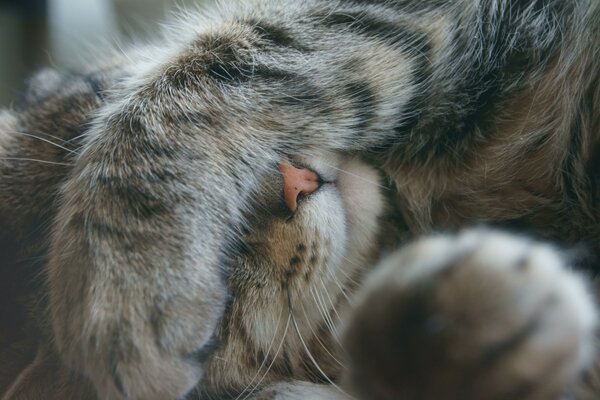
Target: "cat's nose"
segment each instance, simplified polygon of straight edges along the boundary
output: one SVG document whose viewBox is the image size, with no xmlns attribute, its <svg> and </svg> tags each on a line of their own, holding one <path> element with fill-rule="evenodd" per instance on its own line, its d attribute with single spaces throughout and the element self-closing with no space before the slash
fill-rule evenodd
<svg viewBox="0 0 600 400">
<path fill-rule="evenodd" d="M 321 181 L 317 173 L 309 169 L 296 167 L 285 161 L 284 161 L 278 166 L 283 178 L 283 195 L 285 203 L 288 209 L 293 212 L 296 211 L 298 203 L 298 199 L 311 194 L 318 190 L 321 184 Z"/>
</svg>

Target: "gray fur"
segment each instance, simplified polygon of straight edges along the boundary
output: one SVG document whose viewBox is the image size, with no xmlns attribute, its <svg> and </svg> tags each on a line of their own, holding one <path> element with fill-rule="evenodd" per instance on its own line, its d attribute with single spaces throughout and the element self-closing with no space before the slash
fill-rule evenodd
<svg viewBox="0 0 600 400">
<path fill-rule="evenodd" d="M 351 342 L 365 310 L 382 310 L 381 319 L 396 318 L 395 307 L 407 292 L 403 286 L 386 289 L 393 301 L 388 304 L 370 303 L 372 287 L 363 290 L 356 313 L 340 318 L 350 344 L 346 355 L 325 316 L 300 322 L 298 333 L 315 323 L 308 345 L 288 336 L 264 380 L 253 380 L 265 356 L 258 331 L 242 332 L 244 326 L 263 326 L 270 316 L 267 308 L 246 309 L 246 304 L 265 304 L 292 313 L 323 269 L 307 275 L 305 287 L 283 267 L 317 265 L 299 257 L 302 242 L 323 232 L 308 215 L 286 225 L 279 216 L 259 211 L 273 198 L 267 186 L 278 188 L 276 165 L 285 156 L 311 166 L 321 160 L 340 168 L 357 158 L 381 169 L 392 185 L 386 189 L 364 186 L 386 204 L 381 208 L 365 204 L 379 224 L 362 249 L 347 243 L 359 243 L 360 228 L 340 242 L 315 241 L 315 255 L 333 254 L 337 244 L 359 264 L 343 284 L 350 298 L 381 250 L 396 248 L 403 239 L 441 229 L 455 230 L 483 220 L 494 225 L 516 227 L 565 245 L 589 243 L 592 257 L 583 265 L 598 270 L 598 134 L 600 130 L 600 6 L 596 0 L 552 1 L 436 1 L 279 1 L 227 4 L 210 16 L 191 13 L 180 18 L 156 45 L 134 48 L 80 75 L 48 72 L 33 80 L 21 106 L 0 114 L 0 205 L 2 276 L 17 285 L 5 296 L 18 315 L 25 315 L 33 297 L 35 315 L 18 324 L 33 324 L 44 353 L 31 363 L 47 359 L 65 369 L 74 394 L 93 386 L 99 398 L 180 398 L 196 387 L 198 396 L 233 397 L 255 387 L 277 385 L 289 379 L 341 385 L 367 398 L 393 398 L 399 393 L 422 393 L 405 382 L 383 383 L 351 375 L 360 373 L 365 354 Z M 462 375 L 435 375 L 458 398 L 478 398 L 480 390 L 526 398 L 557 396 L 572 386 L 591 361 L 578 353 L 590 347 L 594 319 L 587 288 L 579 286 L 572 296 L 558 296 L 547 331 L 559 333 L 564 310 L 575 310 L 574 324 L 583 328 L 562 354 L 558 375 L 543 357 L 534 368 L 485 387 L 455 386 Z M 549 281 L 578 279 L 556 254 L 557 269 L 544 275 Z M 499 315 L 509 315 L 508 299 L 520 286 L 510 283 L 498 298 Z M 336 289 L 325 312 L 346 308 L 345 291 Z M 527 279 L 543 293 L 548 289 L 571 294 L 570 287 Z M 593 398 L 598 386 L 593 374 L 575 389 Z M 358 214 L 343 200 L 338 212 L 346 225 Z M 244 253 L 239 246 L 254 243 L 276 244 L 267 251 Z M 549 374 L 558 378 L 542 391 L 535 383 Z M 473 267 L 476 275 L 488 276 L 487 264 L 485 260 Z M 399 260 L 389 273 L 421 264 Z M 476 308 L 466 307 L 474 319 L 489 317 Z M 367 331 L 365 350 L 378 340 Z M 544 333 L 534 329 L 525 336 L 533 341 Z M 401 352 L 403 342 L 383 344 Z M 484 352 L 471 353 L 476 367 Z M 468 334 L 477 339 L 483 330 L 476 327 Z M 444 289 L 436 274 L 430 285 Z M 323 262 L 321 267 L 334 269 L 335 262 Z M 445 350 L 459 349 L 451 339 Z M 283 275 L 258 273 L 281 269 Z M 423 263 L 436 251 L 422 253 Z M 435 305 L 442 315 L 455 315 Z M 46 280 L 33 279 L 42 270 Z M 349 371 L 332 361 L 339 358 Z M 6 372 L 8 382 L 17 372 Z"/>
</svg>

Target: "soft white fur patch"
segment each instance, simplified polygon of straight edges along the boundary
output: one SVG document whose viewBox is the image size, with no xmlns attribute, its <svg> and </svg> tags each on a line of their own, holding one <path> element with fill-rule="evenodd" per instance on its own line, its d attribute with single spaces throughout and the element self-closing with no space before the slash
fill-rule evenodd
<svg viewBox="0 0 600 400">
<path fill-rule="evenodd" d="M 383 195 L 383 188 L 379 174 L 375 169 L 355 159 L 344 162 L 341 166 L 337 181 L 337 186 L 341 196 L 346 214 L 346 220 L 348 235 L 348 256 L 350 260 L 356 260 L 372 243 L 374 238 L 379 230 L 380 223 L 379 218 L 383 213 L 385 206 Z"/>
</svg>

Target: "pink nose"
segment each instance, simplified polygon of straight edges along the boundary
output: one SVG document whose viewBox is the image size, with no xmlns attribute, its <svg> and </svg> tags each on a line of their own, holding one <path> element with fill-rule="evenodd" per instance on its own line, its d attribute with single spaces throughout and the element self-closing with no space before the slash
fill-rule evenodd
<svg viewBox="0 0 600 400">
<path fill-rule="evenodd" d="M 279 165 L 279 169 L 283 177 L 283 196 L 286 205 L 290 211 L 295 211 L 297 208 L 298 199 L 302 196 L 306 196 L 316 191 L 320 186 L 319 176 L 314 172 L 305 168 L 297 168 L 285 161 Z"/>
</svg>

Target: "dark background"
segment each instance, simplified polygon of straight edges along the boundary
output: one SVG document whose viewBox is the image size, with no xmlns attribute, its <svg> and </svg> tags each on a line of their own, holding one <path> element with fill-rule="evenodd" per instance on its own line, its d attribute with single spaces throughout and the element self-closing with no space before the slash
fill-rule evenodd
<svg viewBox="0 0 600 400">
<path fill-rule="evenodd" d="M 158 29 L 158 22 L 162 21 L 167 13 L 178 7 L 200 7 L 214 0 L 18 0 L 0 0 L 0 107 L 10 106 L 12 100 L 17 98 L 22 87 L 24 79 L 34 71 L 44 66 L 52 66 L 60 68 L 76 68 L 84 63 L 89 63 L 91 49 L 100 46 L 112 46 L 116 43 L 125 43 L 146 38 Z"/>
</svg>

